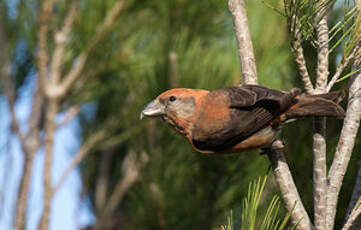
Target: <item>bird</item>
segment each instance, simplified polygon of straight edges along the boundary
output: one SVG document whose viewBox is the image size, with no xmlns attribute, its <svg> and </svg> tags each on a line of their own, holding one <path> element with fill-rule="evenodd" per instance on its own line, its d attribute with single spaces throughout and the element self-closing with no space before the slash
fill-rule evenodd
<svg viewBox="0 0 361 230">
<path fill-rule="evenodd" d="M 243 85 L 223 88 L 211 91 L 202 89 L 174 88 L 164 92 L 145 106 L 141 113 L 140 118 L 146 117 L 159 117 L 184 137 L 191 145 L 195 151 L 205 154 L 217 154 L 238 153 L 258 149 L 268 149 L 276 139 L 283 124 L 304 117 L 335 117 L 341 119 L 345 117 L 345 110 L 338 104 L 344 99 L 345 91 L 333 91 L 328 93 L 313 95 L 302 93 L 300 89 L 294 88 L 288 91 L 281 91 L 258 85 L 243 84 Z"/>
</svg>

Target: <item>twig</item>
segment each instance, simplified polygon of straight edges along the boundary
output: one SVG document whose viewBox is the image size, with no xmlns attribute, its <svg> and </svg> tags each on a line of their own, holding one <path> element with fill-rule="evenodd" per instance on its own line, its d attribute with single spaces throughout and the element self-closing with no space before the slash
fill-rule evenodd
<svg viewBox="0 0 361 230">
<path fill-rule="evenodd" d="M 343 230 L 348 230 L 352 228 L 357 218 L 361 213 L 361 207 L 360 204 L 357 208 L 355 207 L 351 213 L 350 216 L 345 224 L 342 229 Z"/>
<path fill-rule="evenodd" d="M 98 230 L 106 228 L 105 224 L 109 223 L 108 219 L 110 215 L 115 209 L 119 204 L 125 194 L 134 183 L 139 179 L 140 175 L 140 171 L 148 161 L 148 157 L 144 152 L 138 159 L 135 154 L 135 153 L 131 151 L 124 160 L 122 164 L 122 178 L 118 182 L 109 198 L 103 211 L 94 228 L 96 230 Z"/>
<path fill-rule="evenodd" d="M 361 196 L 361 160 L 359 160 L 358 164 L 359 170 L 358 168 L 358 173 L 356 178 L 356 182 L 354 187 L 352 195 L 348 208 L 345 219 L 345 223 L 346 222 L 348 221 L 355 206 L 358 200 Z"/>
<path fill-rule="evenodd" d="M 351 155 L 355 143 L 355 139 L 359 128 L 361 115 L 361 73 L 357 73 L 351 77 L 346 115 L 336 150 L 335 156 L 330 169 L 328 177 L 327 208 L 327 221 L 328 229 L 332 229 L 334 225 L 336 211 L 337 205 L 338 197 L 342 183 Z M 354 69 L 360 68 L 361 64 L 361 60 L 359 59 L 354 61 L 353 68 Z"/>
<path fill-rule="evenodd" d="M 65 112 L 65 114 L 63 120 L 56 126 L 59 128 L 66 125 L 71 121 L 79 114 L 80 110 L 80 106 L 76 105 L 71 107 Z"/>
<path fill-rule="evenodd" d="M 341 60 L 341 62 L 337 68 L 335 73 L 331 79 L 327 86 L 327 91 L 328 93 L 339 78 L 341 74 L 345 68 L 354 57 L 356 52 L 356 49 L 354 49 L 351 53 L 350 55 L 345 58 Z"/>
<path fill-rule="evenodd" d="M 282 196 L 286 206 L 287 210 L 291 211 L 294 206 L 294 208 L 291 214 L 292 218 L 292 223 L 297 224 L 298 222 L 297 229 L 299 230 L 308 229 L 312 229 L 312 225 L 309 218 L 307 213 L 303 205 L 290 171 L 283 152 L 283 145 L 281 141 L 278 140 L 273 143 L 271 150 L 267 155 L 271 163 L 276 180 L 279 185 Z"/>
<path fill-rule="evenodd" d="M 105 129 L 101 129 L 101 130 L 91 135 L 89 139 L 84 143 L 75 155 L 72 161 L 65 170 L 61 177 L 59 181 L 56 185 L 53 190 L 53 194 L 55 194 L 60 188 L 65 181 L 68 176 L 74 168 L 76 168 L 79 163 L 83 160 L 94 146 L 106 136 L 106 131 Z"/>
<path fill-rule="evenodd" d="M 245 5 L 243 0 L 228 0 L 228 4 L 229 10 L 232 15 L 234 25 L 234 29 L 237 40 L 238 50 L 239 59 L 241 67 L 243 80 L 247 84 L 258 84 L 257 76 L 257 72 L 254 54 L 251 38 L 248 26 L 248 21 L 246 13 Z"/>
</svg>

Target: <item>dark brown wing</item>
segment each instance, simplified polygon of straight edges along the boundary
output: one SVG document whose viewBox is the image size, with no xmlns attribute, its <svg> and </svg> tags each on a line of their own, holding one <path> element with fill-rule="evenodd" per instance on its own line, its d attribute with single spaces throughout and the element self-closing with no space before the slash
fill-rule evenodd
<svg viewBox="0 0 361 230">
<path fill-rule="evenodd" d="M 288 92 L 283 92 L 269 89 L 265 87 L 252 85 L 247 85 L 240 87 L 231 87 L 214 91 L 209 94 L 202 105 L 203 107 L 193 129 L 192 134 L 194 147 L 203 152 L 220 152 L 228 150 L 238 143 L 246 139 L 267 125 L 272 120 L 292 104 L 293 99 L 300 90 L 292 90 Z"/>
<path fill-rule="evenodd" d="M 269 102 L 267 103 L 271 103 L 275 106 L 280 110 L 285 110 L 294 102 L 294 98 L 301 93 L 300 89 L 296 88 L 291 89 L 290 91 L 284 92 L 277 90 L 271 89 L 263 86 L 257 85 L 246 85 L 239 87 L 233 87 L 225 88 L 228 92 L 230 99 L 231 107 L 236 107 L 253 106 L 254 104 L 264 100 Z M 249 100 L 239 99 L 242 97 L 246 97 L 252 96 L 252 100 L 248 99 Z M 245 92 L 250 92 L 253 94 L 246 95 Z M 247 103 L 243 103 L 244 101 L 249 102 Z M 251 101 L 254 103 L 250 103 Z"/>
</svg>

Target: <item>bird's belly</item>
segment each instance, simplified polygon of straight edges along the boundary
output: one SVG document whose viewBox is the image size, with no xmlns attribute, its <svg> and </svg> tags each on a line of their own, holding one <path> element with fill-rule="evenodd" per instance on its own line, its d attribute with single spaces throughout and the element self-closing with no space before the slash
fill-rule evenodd
<svg viewBox="0 0 361 230">
<path fill-rule="evenodd" d="M 232 147 L 231 151 L 230 152 L 234 153 L 241 152 L 258 148 L 261 148 L 270 146 L 277 134 L 277 130 L 271 127 L 272 126 L 265 127 L 267 128 L 262 129 L 246 139 Z"/>
</svg>

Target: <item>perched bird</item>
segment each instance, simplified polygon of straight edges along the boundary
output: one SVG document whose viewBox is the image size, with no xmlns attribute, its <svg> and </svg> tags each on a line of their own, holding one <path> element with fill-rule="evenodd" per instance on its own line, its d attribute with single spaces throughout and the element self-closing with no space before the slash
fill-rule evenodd
<svg viewBox="0 0 361 230">
<path fill-rule="evenodd" d="M 140 116 L 160 117 L 178 132 L 185 137 L 196 151 L 207 154 L 236 153 L 258 148 L 268 148 L 275 139 L 282 124 L 296 118 L 314 116 L 325 116 L 343 118 L 345 114 L 344 110 L 338 104 L 344 97 L 344 91 L 338 91 L 317 95 L 308 95 L 295 88 L 288 91 L 280 91 L 257 85 L 243 85 L 238 87 L 230 87 L 211 91 L 196 89 L 177 88 L 169 90 L 161 94 L 154 100 L 145 106 Z"/>
</svg>

